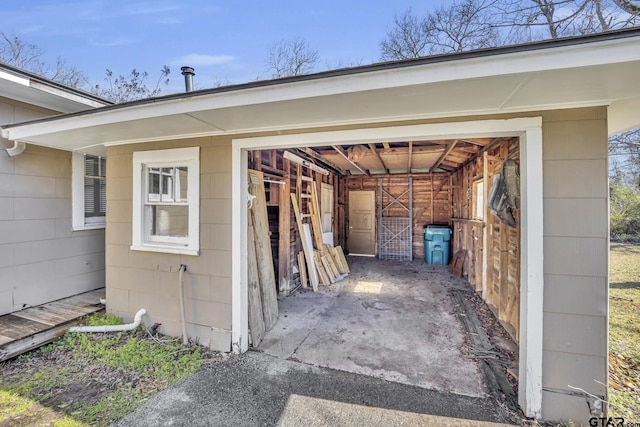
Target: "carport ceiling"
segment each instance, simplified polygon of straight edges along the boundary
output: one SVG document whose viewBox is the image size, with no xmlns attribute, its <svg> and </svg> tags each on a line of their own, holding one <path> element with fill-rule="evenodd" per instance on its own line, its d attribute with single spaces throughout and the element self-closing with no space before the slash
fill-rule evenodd
<svg viewBox="0 0 640 427">
<path fill-rule="evenodd" d="M 305 155 L 335 170 L 344 175 L 371 175 L 435 173 L 444 173 L 451 172 L 459 168 L 485 147 L 503 138 L 468 138 L 466 139 L 413 141 L 403 142 L 382 142 L 341 146 L 327 146 L 299 149 L 299 154 Z"/>
</svg>

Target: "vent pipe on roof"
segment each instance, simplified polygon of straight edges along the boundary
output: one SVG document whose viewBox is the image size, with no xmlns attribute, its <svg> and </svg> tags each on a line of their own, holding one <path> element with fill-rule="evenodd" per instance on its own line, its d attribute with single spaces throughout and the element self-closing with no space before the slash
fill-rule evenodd
<svg viewBox="0 0 640 427">
<path fill-rule="evenodd" d="M 185 66 L 181 67 L 182 74 L 185 78 L 185 92 L 189 92 L 193 91 L 193 76 L 195 75 L 194 68 L 193 68 L 189 66 Z"/>
</svg>

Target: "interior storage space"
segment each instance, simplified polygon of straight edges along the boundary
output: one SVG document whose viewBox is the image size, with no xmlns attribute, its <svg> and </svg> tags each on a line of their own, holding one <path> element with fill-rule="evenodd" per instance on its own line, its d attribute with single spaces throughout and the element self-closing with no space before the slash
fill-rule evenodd
<svg viewBox="0 0 640 427">
<path fill-rule="evenodd" d="M 269 235 L 267 244 L 271 248 L 276 290 L 279 297 L 285 297 L 300 287 L 322 286 L 324 273 L 330 280 L 339 280 L 338 258 L 333 256 L 330 248 L 339 248 L 346 254 L 401 261 L 419 260 L 446 265 L 456 256 L 464 260 L 460 274 L 484 299 L 515 341 L 519 340 L 520 228 L 519 183 L 519 139 L 514 137 L 373 143 L 257 150 L 248 152 L 248 169 L 263 174 Z M 310 267 L 308 249 L 327 255 L 328 266 L 320 258 L 312 263 L 321 267 Z M 434 225 L 435 240 L 427 240 L 427 225 Z M 309 229 L 309 235 L 301 235 L 301 230 Z M 425 244 L 431 253 L 425 252 Z"/>
</svg>

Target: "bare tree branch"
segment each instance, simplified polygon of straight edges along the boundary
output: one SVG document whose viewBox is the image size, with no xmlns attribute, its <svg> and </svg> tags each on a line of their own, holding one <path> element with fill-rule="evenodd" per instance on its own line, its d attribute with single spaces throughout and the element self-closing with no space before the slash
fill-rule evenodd
<svg viewBox="0 0 640 427">
<path fill-rule="evenodd" d="M 387 37 L 380 44 L 382 60 L 393 60 L 415 58 L 429 54 L 427 47 L 429 42 L 430 34 L 424 18 L 420 18 L 414 15 L 409 7 L 401 16 L 395 15 L 394 20 L 393 27 L 387 31 Z"/>
<path fill-rule="evenodd" d="M 610 160 L 614 175 L 618 181 L 626 181 L 640 188 L 640 128 L 636 128 L 616 135 L 609 138 L 609 152 Z"/>
<path fill-rule="evenodd" d="M 149 76 L 148 72 L 139 72 L 134 68 L 128 76 L 119 75 L 115 76 L 111 70 L 107 69 L 105 78 L 106 86 L 95 85 L 92 89 L 92 92 L 98 95 L 111 100 L 116 103 L 127 102 L 150 97 L 159 96 L 161 92 L 161 84 L 167 85 L 170 81 L 167 77 L 170 73 L 170 68 L 165 65 L 160 71 L 159 77 L 154 88 L 150 89 L 147 85 L 146 81 Z"/>
<path fill-rule="evenodd" d="M 317 51 L 311 48 L 303 38 L 296 37 L 288 41 L 282 40 L 276 43 L 271 47 L 268 58 L 265 64 L 267 72 L 271 74 L 273 78 L 301 75 L 311 73 L 319 61 L 319 55 Z"/>
</svg>

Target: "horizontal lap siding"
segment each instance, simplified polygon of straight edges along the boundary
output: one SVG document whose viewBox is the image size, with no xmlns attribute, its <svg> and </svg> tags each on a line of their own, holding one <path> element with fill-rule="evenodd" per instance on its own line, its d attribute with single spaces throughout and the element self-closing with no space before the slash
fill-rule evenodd
<svg viewBox="0 0 640 427">
<path fill-rule="evenodd" d="M 104 286 L 104 230 L 72 231 L 71 218 L 72 207 L 71 192 L 71 153 L 32 145 L 28 145 L 23 153 L 12 158 L 0 153 L 0 315 L 59 299 Z M 0 99 L 0 124 L 38 118 L 52 113 Z"/>
<path fill-rule="evenodd" d="M 198 138 L 198 139 L 109 147 L 107 153 L 108 164 L 106 257 L 107 271 L 107 309 L 130 321 L 140 308 L 148 310 L 144 320 L 146 324 L 161 323 L 160 333 L 179 337 L 182 333 L 178 286 L 178 270 L 181 264 L 187 265 L 187 272 L 184 276 L 185 312 L 188 335 L 203 345 L 222 351 L 230 351 L 231 339 L 231 145 L 230 139 Z M 138 251 L 130 251 L 132 235 L 132 157 L 134 151 L 153 150 L 200 146 L 200 256 L 194 256 Z"/>
<path fill-rule="evenodd" d="M 588 109 L 561 111 L 545 114 L 543 119 L 544 193 L 544 262 L 545 280 L 544 303 L 543 374 L 543 417 L 552 420 L 572 420 L 587 424 L 589 415 L 585 398 L 561 394 L 576 391 L 570 387 L 579 387 L 594 395 L 606 397 L 607 371 L 608 238 L 608 189 L 606 108 Z"/>
</svg>

